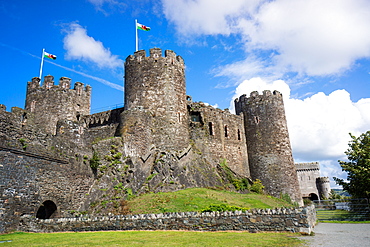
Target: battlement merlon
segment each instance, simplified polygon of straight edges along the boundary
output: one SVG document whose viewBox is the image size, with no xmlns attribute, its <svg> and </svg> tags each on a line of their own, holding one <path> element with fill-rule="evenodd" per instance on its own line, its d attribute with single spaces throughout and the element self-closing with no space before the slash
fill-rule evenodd
<svg viewBox="0 0 370 247">
<path fill-rule="evenodd" d="M 54 85 L 54 77 L 50 75 L 48 75 L 44 77 L 44 81 L 42 87 L 40 84 L 40 78 L 34 76 L 30 82 L 28 82 L 27 89 L 29 91 L 31 91 L 42 88 L 47 90 L 54 89 L 68 89 L 81 91 L 84 89 L 84 91 L 88 93 L 92 92 L 91 91 L 91 86 L 87 85 L 84 87 L 84 84 L 80 82 L 76 82 L 73 89 L 69 88 L 71 87 L 71 79 L 67 77 L 61 77 L 59 80 L 59 85 Z"/>
<path fill-rule="evenodd" d="M 316 182 L 319 183 L 330 183 L 330 178 L 328 177 L 318 177 L 317 179 L 316 177 Z"/>
<path fill-rule="evenodd" d="M 150 49 L 150 54 L 148 58 L 146 55 L 146 51 L 144 50 L 140 50 L 135 52 L 134 55 L 129 55 L 126 59 L 125 63 L 128 65 L 135 62 L 140 64 L 143 61 L 150 61 L 155 62 L 162 61 L 166 62 L 170 64 L 176 64 L 181 66 L 184 67 L 185 65 L 183 58 L 175 53 L 174 51 L 170 50 L 165 50 L 165 55 L 163 58 L 162 54 L 162 50 L 159 48 L 154 48 Z"/>
<path fill-rule="evenodd" d="M 306 170 L 319 170 L 320 168 L 319 162 L 311 162 L 309 163 L 297 163 L 295 164 L 296 168 L 297 171 Z"/>
<path fill-rule="evenodd" d="M 269 90 L 264 90 L 262 94 L 260 95 L 258 91 L 254 91 L 250 93 L 250 97 L 246 97 L 248 96 L 245 94 L 241 95 L 240 97 L 235 99 L 234 101 L 235 103 L 242 102 L 247 102 L 256 98 L 266 98 L 273 97 L 282 98 L 282 94 L 279 91 L 275 90 L 272 92 Z"/>
<path fill-rule="evenodd" d="M 274 101 L 279 102 L 283 107 L 283 97 L 281 93 L 275 89 L 272 93 L 270 90 L 264 90 L 262 94 L 258 94 L 260 93 L 256 91 L 251 92 L 249 97 L 248 98 L 246 94 L 241 95 L 240 97 L 235 99 L 234 102 L 236 114 L 239 115 L 243 110 L 244 109 L 245 111 L 247 106 L 248 108 L 248 105 L 255 104 L 263 104 L 267 102 Z"/>
</svg>

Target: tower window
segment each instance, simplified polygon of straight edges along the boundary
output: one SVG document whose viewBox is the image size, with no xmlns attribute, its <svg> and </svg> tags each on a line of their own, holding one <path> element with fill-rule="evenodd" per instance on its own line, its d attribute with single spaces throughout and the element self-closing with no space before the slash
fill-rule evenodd
<svg viewBox="0 0 370 247">
<path fill-rule="evenodd" d="M 241 134 L 239 128 L 237 131 L 237 136 L 238 140 L 241 140 Z"/>
<path fill-rule="evenodd" d="M 201 117 L 200 112 L 191 112 L 191 116 L 190 114 L 191 120 L 193 122 L 201 122 Z"/>
<path fill-rule="evenodd" d="M 228 131 L 228 127 L 226 124 L 224 128 L 225 133 L 225 137 L 229 137 Z"/>
<path fill-rule="evenodd" d="M 210 121 L 208 125 L 209 127 L 209 133 L 210 135 L 214 135 L 213 127 L 213 123 L 211 122 Z"/>
</svg>

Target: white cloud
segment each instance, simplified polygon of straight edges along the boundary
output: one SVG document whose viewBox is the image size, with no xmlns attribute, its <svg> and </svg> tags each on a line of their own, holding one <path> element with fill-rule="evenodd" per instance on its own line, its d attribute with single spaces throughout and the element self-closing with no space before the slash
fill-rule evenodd
<svg viewBox="0 0 370 247">
<path fill-rule="evenodd" d="M 269 69 L 269 73 L 293 72 L 309 76 L 338 74 L 350 68 L 358 58 L 370 58 L 370 30 L 367 25 L 370 21 L 370 2 L 366 0 L 277 0 L 273 1 L 259 0 L 236 0 L 231 4 L 227 1 L 199 0 L 162 0 L 165 17 L 175 25 L 179 34 L 187 38 L 205 35 L 222 35 L 237 34 L 241 35 L 246 54 L 256 55 L 260 51 L 264 51 L 271 55 L 262 59 L 247 59 L 243 62 L 239 62 L 235 64 L 226 66 L 224 71 L 219 74 L 239 74 L 244 71 L 246 76 L 251 75 L 249 68 L 254 68 L 256 73 L 260 71 L 260 67 Z M 267 59 L 269 63 L 263 60 Z"/>
<path fill-rule="evenodd" d="M 279 90 L 283 95 L 286 114 L 291 143 L 295 160 L 299 162 L 316 161 L 325 161 L 325 166 L 322 167 L 323 174 L 330 177 L 342 175 L 341 169 L 337 162 L 338 159 L 344 160 L 345 156 L 344 152 L 347 150 L 350 139 L 349 132 L 357 136 L 362 133 L 368 130 L 370 125 L 370 98 L 362 99 L 357 102 L 351 102 L 350 95 L 346 90 L 337 90 L 328 95 L 321 92 L 315 94 L 302 100 L 290 98 L 290 87 L 282 80 L 268 82 L 260 78 L 253 78 L 242 83 L 236 89 L 234 99 L 243 94 L 249 95 L 252 91 L 272 90 Z M 233 107 L 233 101 L 229 107 Z"/>
<path fill-rule="evenodd" d="M 118 68 L 123 66 L 123 60 L 119 59 L 117 55 L 113 55 L 110 50 L 104 47 L 103 43 L 94 39 L 94 38 L 87 35 L 87 30 L 83 28 L 83 27 L 76 23 L 71 23 L 68 28 L 64 30 L 67 34 L 64 39 L 64 48 L 67 52 L 66 55 L 66 59 L 74 59 L 81 60 L 87 62 L 91 62 L 95 64 L 101 68 L 112 68 L 110 69 Z"/>
</svg>

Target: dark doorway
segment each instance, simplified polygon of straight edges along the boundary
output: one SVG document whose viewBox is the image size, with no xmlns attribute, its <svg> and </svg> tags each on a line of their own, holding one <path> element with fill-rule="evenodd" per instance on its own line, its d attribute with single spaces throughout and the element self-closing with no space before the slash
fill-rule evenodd
<svg viewBox="0 0 370 247">
<path fill-rule="evenodd" d="M 311 193 L 310 195 L 309 193 L 309 198 L 311 201 L 318 200 L 319 200 L 318 195 L 314 194 L 316 193 Z"/>
<path fill-rule="evenodd" d="M 56 204 L 52 201 L 50 200 L 46 200 L 48 201 L 43 202 L 39 208 L 36 215 L 36 218 L 43 219 L 48 219 L 54 217 L 57 212 L 57 208 Z"/>
</svg>

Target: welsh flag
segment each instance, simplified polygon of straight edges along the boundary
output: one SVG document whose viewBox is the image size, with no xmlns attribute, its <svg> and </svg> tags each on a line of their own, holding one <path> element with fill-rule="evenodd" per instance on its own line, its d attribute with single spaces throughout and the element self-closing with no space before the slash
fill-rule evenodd
<svg viewBox="0 0 370 247">
<path fill-rule="evenodd" d="M 150 31 L 150 27 L 148 27 L 142 24 L 137 23 L 137 29 L 145 31 Z"/>
<path fill-rule="evenodd" d="M 48 58 L 54 60 L 56 60 L 57 56 L 46 52 L 44 52 L 44 58 Z"/>
</svg>

